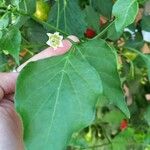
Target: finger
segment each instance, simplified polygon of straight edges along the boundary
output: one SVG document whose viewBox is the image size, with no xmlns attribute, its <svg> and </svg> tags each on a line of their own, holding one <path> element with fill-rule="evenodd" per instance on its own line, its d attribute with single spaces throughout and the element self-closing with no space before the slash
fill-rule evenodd
<svg viewBox="0 0 150 150">
<path fill-rule="evenodd" d="M 60 47 L 55 50 L 54 49 L 50 47 L 44 50 L 38 54 L 37 54 L 23 64 L 17 68 L 17 72 L 20 72 L 29 62 L 38 60 L 54 56 L 63 54 L 65 53 L 71 48 L 72 44 L 69 40 L 63 40 L 63 47 Z M 79 42 L 79 39 L 76 37 L 72 35 L 70 36 L 68 36 L 68 38 L 75 42 Z"/>
<path fill-rule="evenodd" d="M 0 73 L 0 100 L 6 95 L 13 93 L 15 90 L 16 78 L 17 80 L 18 73 Z"/>
</svg>

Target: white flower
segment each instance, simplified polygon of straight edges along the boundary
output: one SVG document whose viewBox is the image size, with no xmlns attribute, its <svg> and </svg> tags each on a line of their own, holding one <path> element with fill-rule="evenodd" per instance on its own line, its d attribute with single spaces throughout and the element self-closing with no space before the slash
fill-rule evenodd
<svg viewBox="0 0 150 150">
<path fill-rule="evenodd" d="M 62 44 L 63 36 L 61 36 L 60 37 L 59 32 L 55 32 L 54 34 L 50 33 L 47 33 L 47 34 L 49 38 L 49 40 L 45 43 L 48 45 L 52 47 L 52 49 L 53 47 L 55 51 L 58 47 L 63 47 L 63 42 Z"/>
</svg>

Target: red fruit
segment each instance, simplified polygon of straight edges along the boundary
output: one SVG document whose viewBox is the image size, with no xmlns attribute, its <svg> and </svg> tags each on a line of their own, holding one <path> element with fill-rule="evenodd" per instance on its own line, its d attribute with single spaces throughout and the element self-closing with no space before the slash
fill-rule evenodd
<svg viewBox="0 0 150 150">
<path fill-rule="evenodd" d="M 92 28 L 87 28 L 86 32 L 84 33 L 85 37 L 90 38 L 91 38 L 95 37 L 96 33 Z"/>
<path fill-rule="evenodd" d="M 128 126 L 128 123 L 126 119 L 125 119 L 121 121 L 120 128 L 121 131 L 125 130 Z"/>
</svg>

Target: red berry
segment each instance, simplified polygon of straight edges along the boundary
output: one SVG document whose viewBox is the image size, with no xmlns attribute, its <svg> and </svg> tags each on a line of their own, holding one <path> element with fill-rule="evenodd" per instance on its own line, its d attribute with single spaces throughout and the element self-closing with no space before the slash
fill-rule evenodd
<svg viewBox="0 0 150 150">
<path fill-rule="evenodd" d="M 125 119 L 121 121 L 120 128 L 121 131 L 125 130 L 128 126 L 128 123 L 126 119 Z"/>
<path fill-rule="evenodd" d="M 89 28 L 88 27 L 85 33 L 84 32 L 85 37 L 90 38 L 91 38 L 95 37 L 96 33 L 93 29 Z"/>
</svg>

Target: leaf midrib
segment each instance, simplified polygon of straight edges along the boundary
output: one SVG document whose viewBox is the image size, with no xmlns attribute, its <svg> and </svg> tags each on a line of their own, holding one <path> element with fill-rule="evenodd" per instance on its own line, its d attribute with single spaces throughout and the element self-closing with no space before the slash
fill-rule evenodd
<svg viewBox="0 0 150 150">
<path fill-rule="evenodd" d="M 133 0 L 127 9 L 127 10 L 125 14 L 124 20 L 123 23 L 125 26 L 125 20 L 127 20 L 127 17 L 128 13 L 127 12 L 129 12 L 130 7 L 137 1 L 135 0 Z"/>
<path fill-rule="evenodd" d="M 65 60 L 64 66 L 61 72 L 62 73 L 61 76 L 59 84 L 57 91 L 56 97 L 53 110 L 51 119 L 50 120 L 50 125 L 48 131 L 47 140 L 44 141 L 47 143 L 48 139 L 49 138 L 51 129 L 53 124 L 54 118 L 56 111 L 57 107 L 60 94 L 60 91 L 64 76 L 65 72 L 66 74 L 65 69 L 67 65 L 69 56 L 67 57 L 66 58 L 66 62 Z"/>
</svg>

